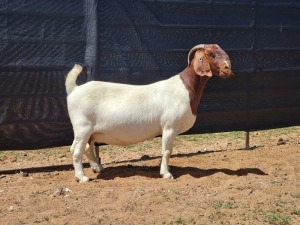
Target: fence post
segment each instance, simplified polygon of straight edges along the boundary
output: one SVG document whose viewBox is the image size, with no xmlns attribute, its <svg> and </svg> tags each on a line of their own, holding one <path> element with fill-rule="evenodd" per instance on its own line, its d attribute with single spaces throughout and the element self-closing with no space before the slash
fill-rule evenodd
<svg viewBox="0 0 300 225">
<path fill-rule="evenodd" d="M 250 141 L 250 132 L 248 131 L 246 131 L 245 136 L 245 150 L 249 150 L 250 149 L 249 145 Z"/>
<path fill-rule="evenodd" d="M 95 70 L 95 66 L 97 57 L 97 1 L 95 0 L 85 0 L 85 19 L 86 39 L 85 62 L 85 63 L 87 67 L 87 81 L 90 81 L 95 79 L 94 74 Z"/>
</svg>

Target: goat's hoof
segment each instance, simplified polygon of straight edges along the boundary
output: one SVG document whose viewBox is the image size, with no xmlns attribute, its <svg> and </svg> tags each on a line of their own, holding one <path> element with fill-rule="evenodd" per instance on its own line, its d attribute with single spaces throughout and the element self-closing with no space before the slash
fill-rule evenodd
<svg viewBox="0 0 300 225">
<path fill-rule="evenodd" d="M 91 166 L 91 170 L 92 169 L 94 173 L 99 173 L 105 169 L 103 166 L 104 165 L 98 164 L 100 165 L 95 165 Z"/>
<path fill-rule="evenodd" d="M 76 180 L 81 183 L 88 182 L 89 180 L 90 179 L 86 176 L 83 175 L 79 177 L 76 177 Z"/>
<path fill-rule="evenodd" d="M 97 165 L 93 165 L 95 166 L 91 166 L 91 170 L 92 169 L 94 173 L 100 173 L 101 172 L 101 168 Z"/>
<path fill-rule="evenodd" d="M 170 173 L 165 173 L 167 174 L 163 174 L 163 178 L 168 179 L 174 179 L 173 175 Z"/>
<path fill-rule="evenodd" d="M 104 170 L 105 168 L 101 163 L 99 167 L 100 168 L 100 172 Z"/>
</svg>

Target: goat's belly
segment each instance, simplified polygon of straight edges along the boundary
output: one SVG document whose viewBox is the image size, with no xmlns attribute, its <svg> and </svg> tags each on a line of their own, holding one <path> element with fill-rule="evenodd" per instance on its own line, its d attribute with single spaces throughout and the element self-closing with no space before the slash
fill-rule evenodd
<svg viewBox="0 0 300 225">
<path fill-rule="evenodd" d="M 101 131 L 97 132 L 97 131 L 91 136 L 91 140 L 92 140 L 99 143 L 103 143 L 111 145 L 115 145 L 124 146 L 141 142 L 155 137 L 161 135 L 161 131 L 158 130 L 160 129 L 156 129 L 148 127 L 141 128 L 135 127 L 136 128 L 130 127 L 120 127 L 110 131 L 105 131 L 101 132 Z"/>
</svg>

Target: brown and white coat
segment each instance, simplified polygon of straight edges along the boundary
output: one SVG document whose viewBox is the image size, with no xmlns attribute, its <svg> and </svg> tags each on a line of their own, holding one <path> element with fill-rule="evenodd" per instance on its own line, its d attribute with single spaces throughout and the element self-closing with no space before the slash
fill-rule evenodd
<svg viewBox="0 0 300 225">
<path fill-rule="evenodd" d="M 69 115 L 73 126 L 74 136 L 74 140 L 71 149 L 75 171 L 75 176 L 80 182 L 84 182 L 90 179 L 84 175 L 82 164 L 82 153 L 85 152 L 93 170 L 99 173 L 103 167 L 97 161 L 93 152 L 93 143 L 95 142 L 122 146 L 136 143 L 161 135 L 162 137 L 162 160 L 160 174 L 165 178 L 173 178 L 168 166 L 169 158 L 172 152 L 174 139 L 180 134 L 191 128 L 195 122 L 198 106 L 206 83 L 213 74 L 224 78 L 232 76 L 231 65 L 228 55 L 217 45 L 198 45 L 190 50 L 188 57 L 188 67 L 179 74 L 168 79 L 151 84 L 141 86 L 92 81 L 80 86 L 76 86 L 76 80 L 82 69 L 80 65 L 75 65 L 72 70 L 68 73 L 66 80 L 67 100 Z"/>
</svg>

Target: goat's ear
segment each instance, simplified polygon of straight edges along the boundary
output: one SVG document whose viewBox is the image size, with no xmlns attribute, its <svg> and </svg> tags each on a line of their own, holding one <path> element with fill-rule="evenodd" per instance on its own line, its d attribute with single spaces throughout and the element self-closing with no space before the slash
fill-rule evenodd
<svg viewBox="0 0 300 225">
<path fill-rule="evenodd" d="M 199 51 L 199 50 L 195 52 L 194 59 L 193 58 L 192 62 L 194 69 L 194 70 L 198 75 L 203 76 L 212 77 L 212 73 L 209 62 L 208 61 L 203 51 Z"/>
</svg>

